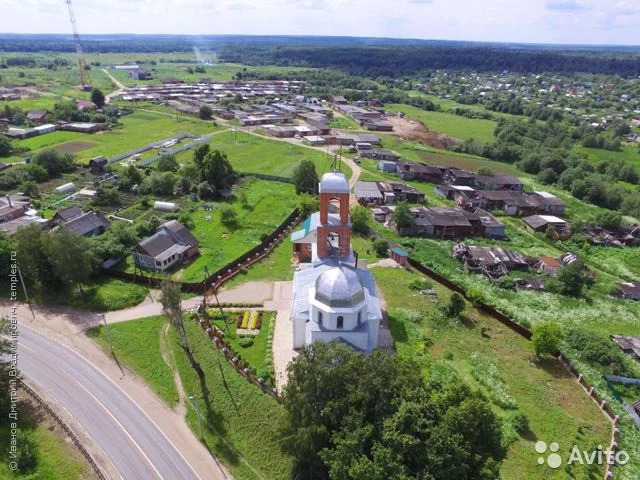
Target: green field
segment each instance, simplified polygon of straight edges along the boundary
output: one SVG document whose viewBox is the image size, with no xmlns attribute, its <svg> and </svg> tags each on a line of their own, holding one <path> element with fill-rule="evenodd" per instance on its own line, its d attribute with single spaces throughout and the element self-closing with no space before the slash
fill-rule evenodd
<svg viewBox="0 0 640 480">
<path fill-rule="evenodd" d="M 492 120 L 480 119 L 473 119 L 449 113 L 437 111 L 428 111 L 407 105 L 401 104 L 390 104 L 385 107 L 386 111 L 395 112 L 403 112 L 407 118 L 418 121 L 423 122 L 427 128 L 445 134 L 454 138 L 463 139 L 473 138 L 485 142 L 490 142 L 494 140 L 494 132 L 497 122 Z"/>
<path fill-rule="evenodd" d="M 431 321 L 438 306 L 446 302 L 452 292 L 436 283 L 437 301 L 408 288 L 411 281 L 422 276 L 401 269 L 373 268 L 374 276 L 387 304 L 391 328 L 399 355 L 415 358 L 423 364 L 427 373 L 433 364 L 444 365 L 447 376 L 456 375 L 466 382 L 482 390 L 490 399 L 497 393 L 478 383 L 471 372 L 473 354 L 496 366 L 499 377 L 504 380 L 506 394 L 514 400 L 517 409 L 529 418 L 530 431 L 521 437 L 508 427 L 508 420 L 516 410 L 500 407 L 494 400 L 493 408 L 507 423 L 503 430 L 513 442 L 508 445 L 506 458 L 501 469 L 501 476 L 504 480 L 589 478 L 581 476 L 587 471 L 580 467 L 572 469 L 571 474 L 542 469 L 536 462 L 535 440 L 559 441 L 562 455 L 568 454 L 573 443 L 589 448 L 609 443 L 610 424 L 573 378 L 555 360 L 531 363 L 532 351 L 529 342 L 491 318 L 484 315 L 468 306 L 467 317 L 474 320 L 462 322 L 451 320 L 445 325 Z"/>
<path fill-rule="evenodd" d="M 623 145 L 619 151 L 614 151 L 602 149 L 584 147 L 578 144 L 573 147 L 573 151 L 584 156 L 593 163 L 597 163 L 608 160 L 621 160 L 633 165 L 638 169 L 640 169 L 640 152 L 637 146 Z"/>
<path fill-rule="evenodd" d="M 314 161 L 319 175 L 331 169 L 332 159 L 321 151 L 310 148 L 239 131 L 235 132 L 228 130 L 213 137 L 210 143 L 211 148 L 220 150 L 226 153 L 234 169 L 240 172 L 259 173 L 291 178 L 295 168 L 301 160 L 306 159 Z M 192 157 L 192 152 L 186 151 L 177 156 L 180 162 Z M 351 174 L 350 169 L 345 165 L 341 165 L 348 178 Z"/>
<path fill-rule="evenodd" d="M 223 463 L 236 479 L 287 479 L 291 460 L 280 452 L 277 427 L 284 414 L 282 406 L 240 375 L 217 350 L 195 321 L 185 321 L 189 341 L 195 357 L 205 371 L 206 387 L 205 393 L 196 375 L 178 344 L 176 331 L 169 329 L 168 344 L 178 369 L 186 395 L 198 397 L 200 411 L 203 416 L 205 445 L 217 459 Z M 124 364 L 133 369 L 152 385 L 166 389 L 173 380 L 169 371 L 164 369 L 159 374 L 155 365 L 162 362 L 159 343 L 164 321 L 161 317 L 150 317 L 108 326 L 116 353 Z M 188 402 L 187 420 L 194 433 L 198 434 L 198 422 L 193 404 Z M 106 334 L 101 328 L 98 341 L 108 353 Z M 207 396 L 203 402 L 203 393 Z"/>
<path fill-rule="evenodd" d="M 112 156 L 152 142 L 165 139 L 181 133 L 192 133 L 198 135 L 214 132 L 219 129 L 210 122 L 206 122 L 195 119 L 187 120 L 152 112 L 135 112 L 121 118 L 122 125 L 107 131 L 91 134 L 63 131 L 59 131 L 23 140 L 16 141 L 16 146 L 30 149 L 29 155 L 44 149 L 55 149 L 62 152 L 74 154 L 79 163 L 86 164 L 92 158 L 99 155 Z"/>
<path fill-rule="evenodd" d="M 229 281 L 224 284 L 224 288 L 232 288 L 243 283 L 251 281 L 287 281 L 292 279 L 292 255 L 293 247 L 289 236 L 287 236 L 270 254 L 259 262 L 254 264 L 250 267 L 234 277 Z"/>
</svg>

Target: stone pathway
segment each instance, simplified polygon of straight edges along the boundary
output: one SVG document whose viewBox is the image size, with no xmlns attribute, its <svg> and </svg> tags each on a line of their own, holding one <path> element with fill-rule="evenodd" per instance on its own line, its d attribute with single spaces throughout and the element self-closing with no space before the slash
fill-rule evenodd
<svg viewBox="0 0 640 480">
<path fill-rule="evenodd" d="M 298 354 L 293 348 L 293 328 L 290 316 L 290 309 L 292 298 L 292 282 L 275 282 L 273 290 L 273 300 L 264 303 L 265 309 L 277 311 L 273 342 L 273 360 L 275 372 L 276 389 L 280 393 L 286 384 L 287 378 L 287 374 L 286 369 L 288 365 Z"/>
</svg>

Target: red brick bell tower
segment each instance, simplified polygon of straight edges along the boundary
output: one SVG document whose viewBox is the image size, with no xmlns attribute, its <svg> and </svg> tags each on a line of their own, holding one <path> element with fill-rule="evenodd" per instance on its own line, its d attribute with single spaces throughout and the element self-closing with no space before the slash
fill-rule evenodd
<svg viewBox="0 0 640 480">
<path fill-rule="evenodd" d="M 321 258 L 329 257 L 344 258 L 348 257 L 350 253 L 351 224 L 349 217 L 349 205 L 350 187 L 343 173 L 336 172 L 324 174 L 319 186 L 320 208 L 320 220 L 317 230 L 317 256 Z M 331 200 L 337 200 L 339 205 L 339 214 L 328 212 Z"/>
</svg>

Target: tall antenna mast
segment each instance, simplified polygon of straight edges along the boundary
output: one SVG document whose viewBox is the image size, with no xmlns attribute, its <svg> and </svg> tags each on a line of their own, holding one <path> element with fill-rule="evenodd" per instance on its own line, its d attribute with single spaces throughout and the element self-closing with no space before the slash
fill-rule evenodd
<svg viewBox="0 0 640 480">
<path fill-rule="evenodd" d="M 84 54 L 81 46 L 78 32 L 74 15 L 73 13 L 71 0 L 66 0 L 67 8 L 68 6 L 69 15 L 73 31 L 75 47 L 77 55 L 77 60 L 80 73 L 80 78 L 82 87 L 85 91 L 91 88 L 86 70 L 86 63 L 84 58 Z"/>
</svg>

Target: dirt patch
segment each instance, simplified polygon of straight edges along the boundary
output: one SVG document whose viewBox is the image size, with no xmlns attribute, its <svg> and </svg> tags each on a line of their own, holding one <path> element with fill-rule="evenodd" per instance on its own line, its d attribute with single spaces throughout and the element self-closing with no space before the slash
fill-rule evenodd
<svg viewBox="0 0 640 480">
<path fill-rule="evenodd" d="M 54 150 L 60 153 L 69 153 L 71 154 L 88 149 L 94 146 L 95 144 L 94 142 L 78 141 L 71 141 L 73 142 L 66 143 L 55 147 Z"/>
<path fill-rule="evenodd" d="M 397 116 L 389 116 L 388 120 L 392 123 L 394 130 L 399 137 L 413 141 L 418 141 L 435 148 L 441 149 L 445 149 L 457 141 L 451 137 L 429 129 L 421 122 Z"/>
</svg>

